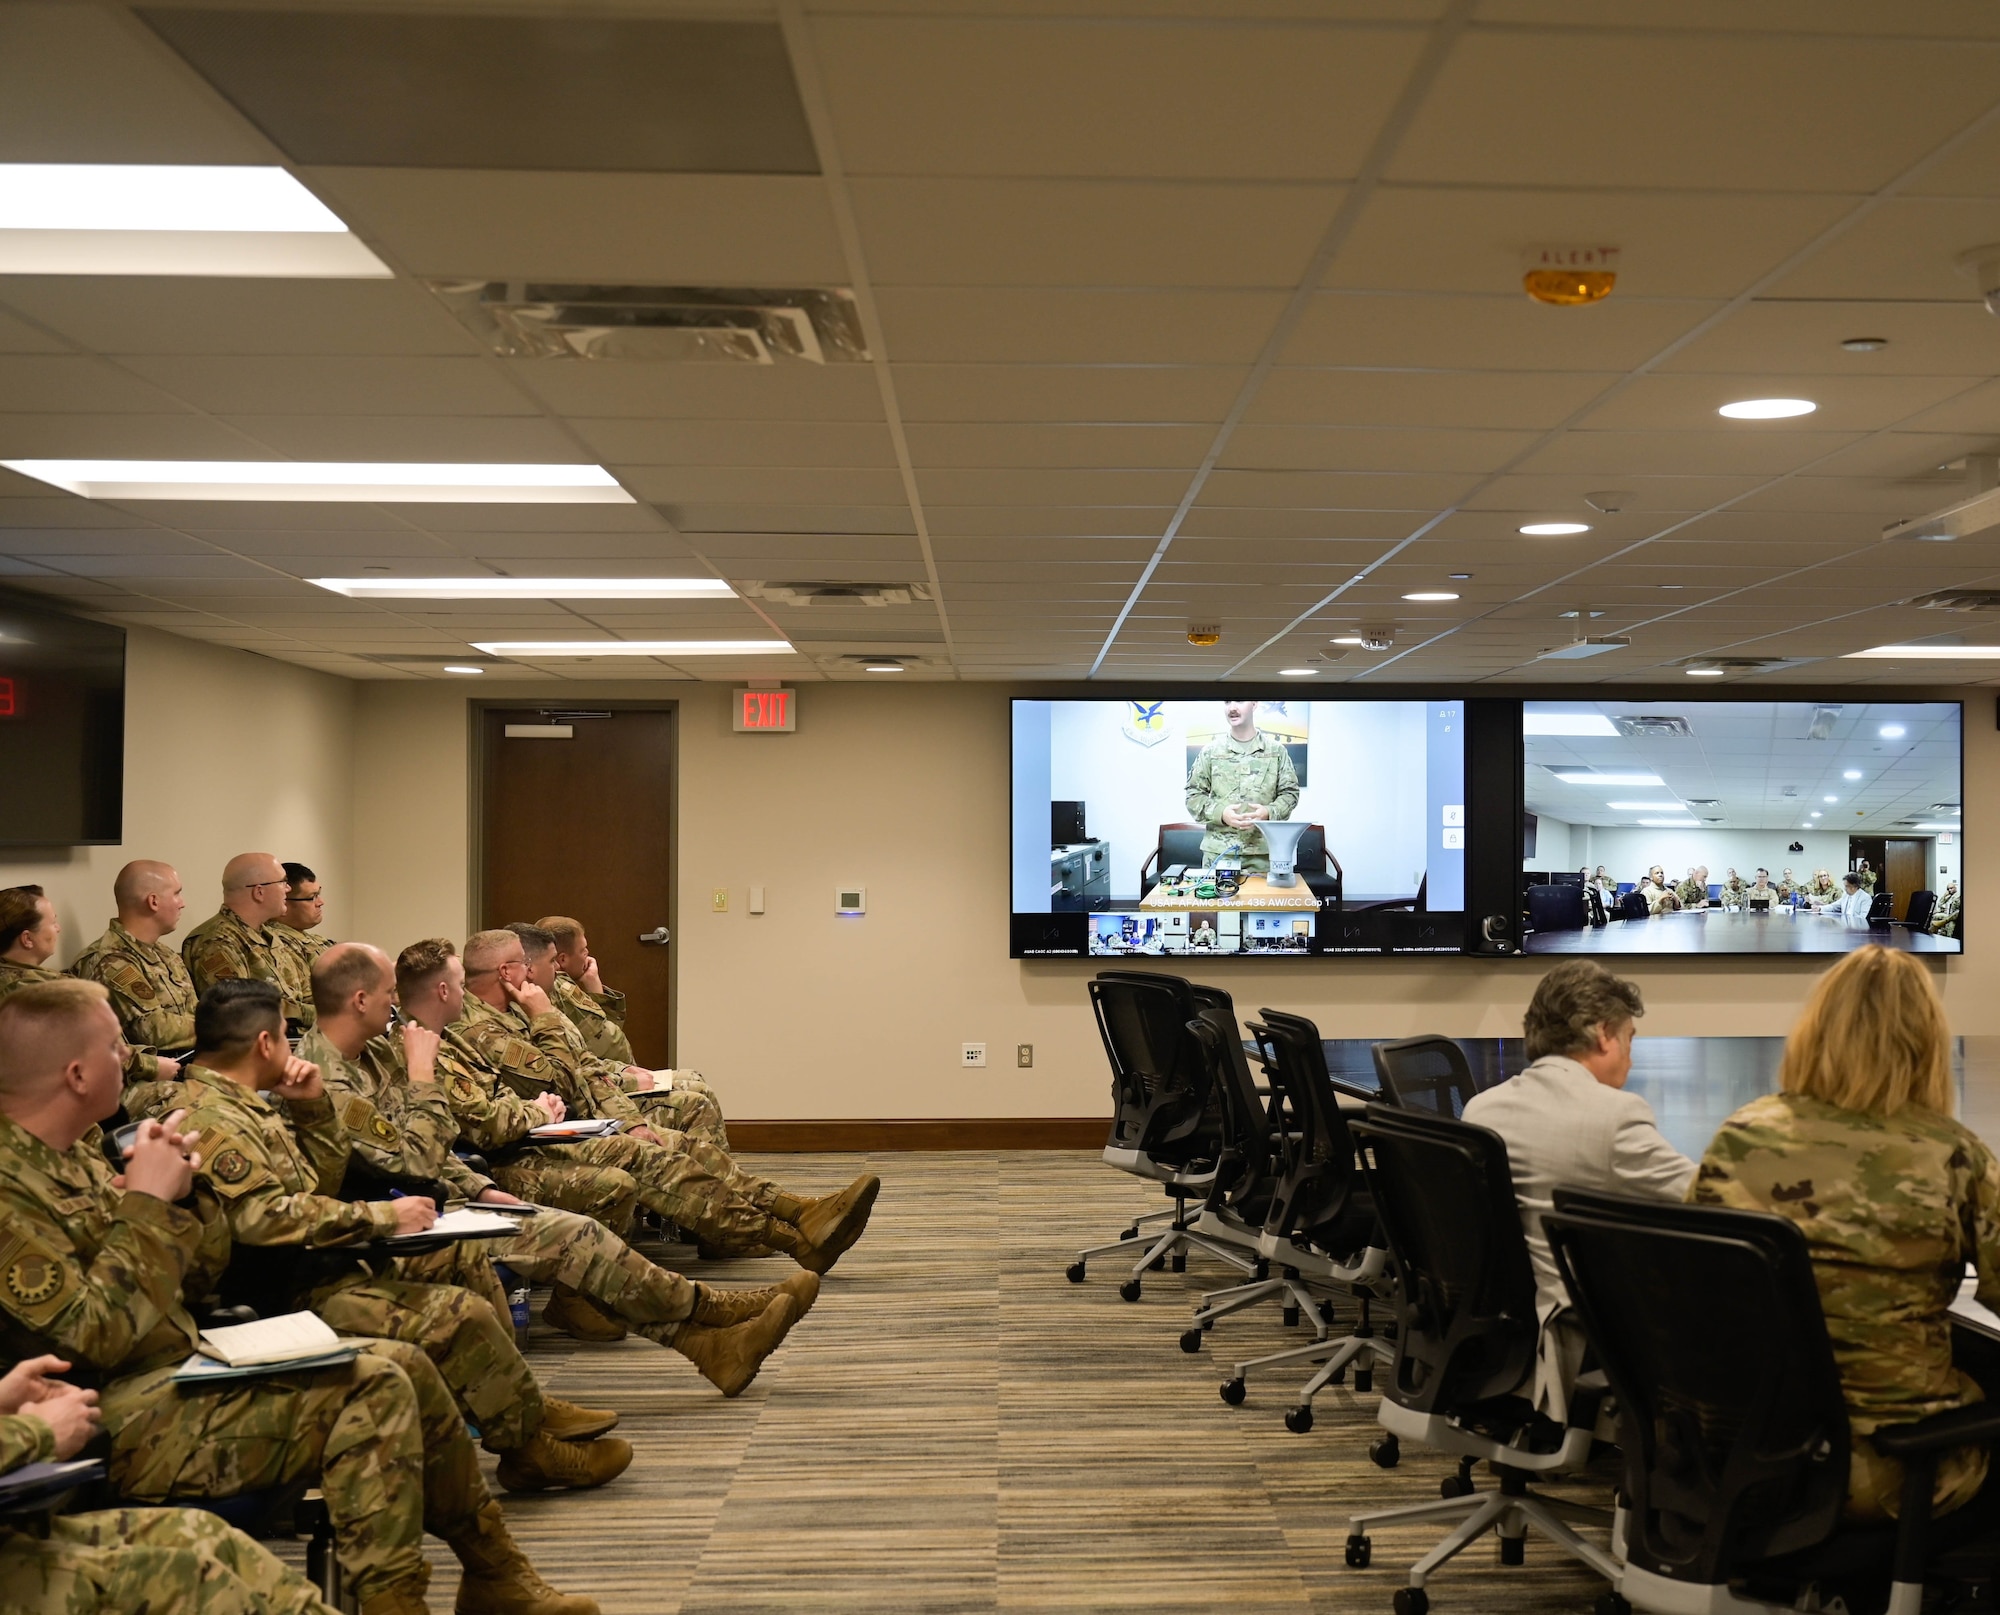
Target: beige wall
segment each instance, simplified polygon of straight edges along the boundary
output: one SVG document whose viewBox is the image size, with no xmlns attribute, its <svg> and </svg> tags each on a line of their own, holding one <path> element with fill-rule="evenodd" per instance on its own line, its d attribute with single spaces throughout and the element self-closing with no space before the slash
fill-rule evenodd
<svg viewBox="0 0 2000 1615">
<path fill-rule="evenodd" d="M 113 912 L 109 889 L 118 867 L 133 857 L 161 858 L 177 865 L 189 895 L 189 926 L 219 906 L 221 866 L 234 853 L 258 849 L 307 863 L 323 876 L 328 892 L 327 930 L 340 935 L 354 913 L 347 885 L 353 860 L 350 765 L 356 684 L 250 654 L 144 629 L 132 629 L 128 639 L 124 838 L 121 846 L 60 849 L 0 849 L 0 885 L 40 883 L 55 901 L 64 932 L 63 963 L 103 931 Z"/>
<path fill-rule="evenodd" d="M 801 692 L 800 729 L 791 737 L 731 734 L 725 687 L 678 684 L 655 689 L 682 704 L 677 951 L 680 1060 L 720 1082 L 733 1115 L 751 1119 L 1096 1115 L 1103 1110 L 1107 1078 L 1083 995 L 1089 962 L 1017 962 L 1007 959 L 1008 687 L 985 685 L 809 685 Z M 392 946 L 427 933 L 463 934 L 468 918 L 468 689 L 427 683 L 363 685 L 358 692 L 357 759 L 355 933 Z M 1395 1036 L 1423 1030 L 1492 1035 L 1511 1033 L 1537 971 L 1526 962 L 1453 960 L 1215 961 L 1202 968 L 1248 1011 L 1267 1004 L 1312 1015 L 1330 1035 Z M 1783 1033 L 1818 968 L 1811 960 L 1635 961 L 1651 1009 L 1645 1029 L 1659 1034 Z M 2000 936 L 1988 936 L 1971 958 L 1942 964 L 1947 1000 L 1961 1032 L 2000 1032 Z M 1967 800 L 2000 801 L 2000 751 L 1990 692 L 1967 691 Z M 1968 889 L 2000 892 L 1994 838 L 1974 838 Z M 857 921 L 833 915 L 835 886 L 865 884 L 870 913 Z M 562 700 L 645 697 L 647 687 L 564 685 Z M 548 686 L 481 686 L 479 696 L 547 701 Z M 959 1069 L 960 1043 L 990 1045 L 984 1073 Z M 768 913 L 745 913 L 750 885 L 766 887 Z M 1015 1069 L 1014 1046 L 1035 1045 L 1034 1069 Z M 729 913 L 708 911 L 713 887 L 730 889 Z"/>
</svg>

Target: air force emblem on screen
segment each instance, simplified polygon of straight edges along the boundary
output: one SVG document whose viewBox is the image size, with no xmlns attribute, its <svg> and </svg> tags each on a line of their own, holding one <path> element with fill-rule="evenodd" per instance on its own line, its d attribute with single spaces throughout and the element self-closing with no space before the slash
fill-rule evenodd
<svg viewBox="0 0 2000 1615">
<path fill-rule="evenodd" d="M 1152 702 L 1129 700 L 1124 703 L 1125 709 L 1122 731 L 1126 738 L 1142 746 L 1151 747 L 1168 738 L 1171 731 L 1170 721 L 1165 712 L 1166 701 Z"/>
</svg>

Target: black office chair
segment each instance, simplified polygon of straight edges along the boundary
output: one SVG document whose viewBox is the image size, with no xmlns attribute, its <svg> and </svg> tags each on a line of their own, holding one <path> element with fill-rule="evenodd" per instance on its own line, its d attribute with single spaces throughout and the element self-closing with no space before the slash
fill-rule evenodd
<svg viewBox="0 0 2000 1615">
<path fill-rule="evenodd" d="M 1617 1397 L 1624 1467 L 1622 1607 L 1654 1612 L 1792 1610 L 1807 1587 L 1892 1578 L 1892 1615 L 1917 1615 L 1926 1580 L 1991 1579 L 2000 1546 L 1925 1554 L 1936 1458 L 1946 1449 L 2000 1438 L 2000 1405 L 1977 1404 L 1875 1432 L 1876 1448 L 1907 1463 L 1898 1525 L 1863 1529 L 1841 1522 L 1849 1469 L 1849 1424 L 1805 1240 L 1794 1222 L 1768 1214 L 1557 1189 L 1543 1226 L 1583 1327 Z M 1718 1353 L 1713 1323 L 1729 1317 L 1729 1349 Z"/>
<path fill-rule="evenodd" d="M 1894 903 L 1893 894 L 1885 888 L 1877 890 L 1873 895 L 1868 918 L 1871 923 L 1878 921 L 1886 921 L 1894 919 Z"/>
<path fill-rule="evenodd" d="M 1622 894 L 1617 905 L 1617 917 L 1626 920 L 1643 920 L 1649 917 L 1651 912 L 1646 899 L 1637 890 Z"/>
<path fill-rule="evenodd" d="M 1373 1104 L 1353 1126 L 1396 1268 L 1397 1350 L 1377 1419 L 1387 1432 L 1369 1451 L 1385 1467 L 1399 1461 L 1401 1439 L 1412 1439 L 1459 1458 L 1459 1474 L 1441 1501 L 1356 1515 L 1350 1521 L 1345 1560 L 1357 1569 L 1370 1563 L 1371 1527 L 1423 1520 L 1458 1520 L 1457 1528 L 1412 1567 L 1393 1604 L 1398 1615 L 1426 1615 L 1426 1581 L 1443 1564 L 1487 1531 L 1499 1533 L 1502 1564 L 1523 1563 L 1526 1532 L 1531 1527 L 1611 1581 L 1619 1571 L 1610 1554 L 1578 1535 L 1566 1521 L 1611 1524 L 1609 1513 L 1529 1491 L 1531 1478 L 1581 1467 L 1590 1454 L 1597 1401 L 1582 1385 L 1573 1389 L 1566 1428 L 1537 1413 L 1530 1398 L 1539 1333 L 1534 1280 L 1503 1140 L 1489 1130 L 1440 1115 Z M 1488 1462 L 1501 1479 L 1498 1491 L 1478 1493 L 1470 1476 L 1478 1461 Z"/>
<path fill-rule="evenodd" d="M 1582 885 L 1554 883 L 1530 886 L 1526 891 L 1530 927 L 1537 932 L 1579 930 L 1586 928 L 1589 915 L 1587 899 Z"/>
<path fill-rule="evenodd" d="M 1188 982 L 1176 976 L 1107 970 L 1089 983 L 1090 998 L 1113 1075 L 1114 1116 L 1102 1159 L 1119 1169 L 1160 1185 L 1174 1203 L 1171 1209 L 1135 1219 L 1116 1240 L 1083 1250 L 1065 1272 L 1071 1283 L 1083 1283 L 1090 1257 L 1126 1247 L 1148 1224 L 1165 1221 L 1169 1226 L 1148 1246 L 1118 1293 L 1129 1302 L 1140 1298 L 1144 1270 L 1171 1261 L 1175 1271 L 1183 1270 L 1188 1249 L 1199 1248 L 1243 1272 L 1254 1271 L 1255 1261 L 1191 1230 L 1187 1202 L 1207 1195 L 1222 1145 L 1220 1115 L 1207 1058 L 1188 1028 L 1199 1011 Z"/>
<path fill-rule="evenodd" d="M 1937 903 L 1936 893 L 1928 889 L 1920 889 L 1912 893 L 1904 921 L 1910 928 L 1921 931 L 1927 931 Z"/>
<path fill-rule="evenodd" d="M 1404 1108 L 1461 1118 L 1466 1103 L 1480 1088 L 1463 1051 L 1454 1040 L 1436 1035 L 1424 1035 L 1411 1038 L 1374 1043 L 1371 1052 L 1380 1083 L 1383 1102 Z"/>
<path fill-rule="evenodd" d="M 1352 1364 L 1357 1391 L 1370 1391 L 1376 1359 L 1388 1359 L 1390 1347 L 1375 1331 L 1369 1305 L 1387 1291 L 1387 1254 L 1329 1073 L 1318 1028 L 1305 1018 L 1266 1009 L 1249 1028 L 1271 1088 L 1270 1125 L 1281 1159 L 1256 1249 L 1279 1272 L 1256 1283 L 1206 1297 L 1194 1320 L 1198 1330 L 1208 1328 L 1216 1319 L 1272 1298 L 1285 1301 L 1287 1323 L 1311 1314 L 1318 1338 L 1310 1344 L 1235 1363 L 1220 1392 L 1225 1403 L 1241 1405 L 1250 1373 L 1280 1366 L 1315 1366 L 1284 1419 L 1288 1429 L 1301 1434 L 1313 1428 L 1313 1398 L 1327 1385 L 1343 1382 Z M 1330 1309 L 1311 1286 L 1349 1297 L 1357 1304 L 1358 1319 L 1348 1335 L 1332 1337 Z"/>
</svg>

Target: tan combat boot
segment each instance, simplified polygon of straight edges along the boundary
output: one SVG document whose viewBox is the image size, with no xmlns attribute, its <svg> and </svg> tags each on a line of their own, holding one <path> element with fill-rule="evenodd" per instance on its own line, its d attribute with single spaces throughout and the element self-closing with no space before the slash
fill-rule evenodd
<svg viewBox="0 0 2000 1615">
<path fill-rule="evenodd" d="M 602 1486 L 625 1471 L 634 1455 L 630 1443 L 618 1438 L 575 1443 L 552 1437 L 546 1429 L 537 1432 L 525 1446 L 502 1454 L 496 1473 L 501 1487 L 510 1492 L 535 1492 L 552 1489 L 591 1489 Z"/>
<path fill-rule="evenodd" d="M 400 1582 L 391 1587 L 377 1591 L 361 1604 L 361 1615 L 432 1615 L 424 1595 L 428 1580 L 427 1575 Z"/>
<path fill-rule="evenodd" d="M 629 1332 L 629 1324 L 590 1297 L 568 1286 L 558 1284 L 542 1313 L 543 1321 L 574 1339 L 591 1342 L 614 1342 L 626 1338 Z"/>
<path fill-rule="evenodd" d="M 672 1348 L 686 1357 L 729 1399 L 738 1396 L 754 1380 L 764 1360 L 780 1344 L 799 1315 L 796 1301 L 791 1296 L 781 1294 L 757 1318 L 729 1327 L 707 1327 L 690 1322 L 681 1328 Z"/>
<path fill-rule="evenodd" d="M 608 1433 L 620 1423 L 620 1415 L 615 1411 L 589 1408 L 543 1393 L 544 1418 L 541 1426 L 542 1432 L 560 1440 L 574 1442 L 588 1441 Z"/>
<path fill-rule="evenodd" d="M 541 1577 L 506 1531 L 499 1504 L 489 1499 L 480 1509 L 471 1529 L 448 1540 L 464 1571 L 455 1605 L 456 1615 L 602 1615 L 597 1601 L 581 1595 L 562 1595 Z"/>
<path fill-rule="evenodd" d="M 858 1178 L 838 1195 L 803 1201 L 789 1195 L 779 1195 L 772 1214 L 797 1227 L 801 1234 L 821 1254 L 826 1266 L 814 1270 L 823 1272 L 859 1239 L 867 1224 L 880 1188 L 880 1178 L 870 1173 Z"/>
<path fill-rule="evenodd" d="M 694 1325 L 712 1328 L 727 1328 L 759 1317 L 779 1295 L 789 1296 L 795 1301 L 799 1319 L 809 1312 L 820 1292 L 820 1281 L 816 1274 L 800 1271 L 778 1285 L 746 1290 L 721 1289 L 705 1283 L 698 1284 L 696 1305 L 687 1322 Z"/>
</svg>

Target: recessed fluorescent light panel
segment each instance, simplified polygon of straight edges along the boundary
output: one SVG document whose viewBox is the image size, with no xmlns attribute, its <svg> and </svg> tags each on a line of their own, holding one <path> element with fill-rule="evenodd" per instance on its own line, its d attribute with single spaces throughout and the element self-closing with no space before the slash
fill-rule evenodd
<svg viewBox="0 0 2000 1615">
<path fill-rule="evenodd" d="M 1567 737 L 1596 737 L 1617 738 L 1619 732 L 1609 717 L 1599 713 L 1542 712 L 1530 710 L 1524 714 L 1523 731 L 1524 735 Z"/>
<path fill-rule="evenodd" d="M 1718 413 L 1730 419 L 1760 420 L 1792 418 L 1816 412 L 1817 405 L 1813 401 L 1795 398 L 1767 398 L 1737 401 L 1719 407 Z"/>
<path fill-rule="evenodd" d="M 1647 772 L 1621 772 L 1555 771 L 1555 777 L 1566 784 L 1614 786 L 1658 786 L 1664 783 L 1659 774 Z"/>
<path fill-rule="evenodd" d="M 1591 530 L 1590 524 L 1571 522 L 1545 522 L 1522 525 L 1517 530 L 1520 534 L 1528 536 L 1567 536 L 1585 533 Z"/>
<path fill-rule="evenodd" d="M 604 656 L 638 656 L 678 659 L 695 656 L 724 655 L 795 654 L 795 648 L 783 639 L 751 639 L 745 640 L 597 640 L 474 642 L 473 648 L 486 654 L 524 660 L 585 658 Z"/>
<path fill-rule="evenodd" d="M 0 273 L 310 278 L 390 278 L 392 271 L 291 174 L 278 167 L 59 164 L 0 164 Z"/>
<path fill-rule="evenodd" d="M 1642 818 L 1637 821 L 1640 826 L 1650 828 L 1685 827 L 1693 827 L 1698 825 L 1700 821 L 1692 816 L 1687 817 L 1652 817 Z"/>
<path fill-rule="evenodd" d="M 602 466 L 575 464 L 481 464 L 59 460 L 3 460 L 0 466 L 89 499 L 400 503 L 633 503 L 632 497 Z"/>
<path fill-rule="evenodd" d="M 543 578 L 497 577 L 419 578 L 372 577 L 366 578 L 316 578 L 305 580 L 325 590 L 359 599 L 422 599 L 445 600 L 492 599 L 683 599 L 734 598 L 734 591 L 724 580 L 708 578 Z"/>
<path fill-rule="evenodd" d="M 1974 646 L 1920 645 L 1883 645 L 1847 654 L 1843 659 L 1952 660 L 1976 660 L 2000 658 L 2000 645 Z"/>
<path fill-rule="evenodd" d="M 1613 801 L 1606 804 L 1611 810 L 1637 812 L 1682 812 L 1682 803 L 1654 801 L 1647 802 L 1629 801 Z"/>
</svg>

